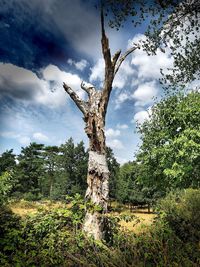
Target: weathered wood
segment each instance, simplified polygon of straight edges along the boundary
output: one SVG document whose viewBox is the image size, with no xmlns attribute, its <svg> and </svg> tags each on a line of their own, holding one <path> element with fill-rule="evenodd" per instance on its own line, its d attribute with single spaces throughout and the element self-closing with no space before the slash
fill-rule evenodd
<svg viewBox="0 0 200 267">
<path fill-rule="evenodd" d="M 136 49 L 140 49 L 140 45 L 138 44 L 134 44 L 134 46 L 127 50 L 119 59 L 115 67 L 114 74 L 115 75 L 116 75 L 121 65 L 128 55 L 135 51 Z"/>
<path fill-rule="evenodd" d="M 89 139 L 89 155 L 87 181 L 88 187 L 86 193 L 85 198 L 101 209 L 98 211 L 87 210 L 83 227 L 83 229 L 87 234 L 92 236 L 96 239 L 100 239 L 104 238 L 104 230 L 105 220 L 103 215 L 107 212 L 108 205 L 109 183 L 109 172 L 106 159 L 105 129 L 105 118 L 112 87 L 113 80 L 122 63 L 129 54 L 139 47 L 135 46 L 127 51 L 125 54 L 120 57 L 121 53 L 121 50 L 117 51 L 112 58 L 110 52 L 109 41 L 105 33 L 103 9 L 101 11 L 101 32 L 102 36 L 101 40 L 102 48 L 102 52 L 105 64 L 105 73 L 104 82 L 102 90 L 98 90 L 93 86 L 86 86 L 82 81 L 81 88 L 88 94 L 88 101 L 86 102 L 80 99 L 76 93 L 66 84 L 64 82 L 63 86 L 65 90 L 70 96 L 84 115 L 85 127 L 85 131 Z"/>
<path fill-rule="evenodd" d="M 69 95 L 74 102 L 82 112 L 85 115 L 87 111 L 88 107 L 87 103 L 80 99 L 78 95 L 76 94 L 74 90 L 65 83 L 63 83 L 63 87 L 65 90 Z"/>
</svg>

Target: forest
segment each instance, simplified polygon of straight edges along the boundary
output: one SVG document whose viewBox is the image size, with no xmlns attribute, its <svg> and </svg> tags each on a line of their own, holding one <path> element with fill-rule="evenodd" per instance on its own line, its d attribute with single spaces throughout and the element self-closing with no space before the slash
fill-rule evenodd
<svg viewBox="0 0 200 267">
<path fill-rule="evenodd" d="M 76 142 L 73 136 L 59 145 L 47 145 L 43 142 L 31 142 L 21 147 L 20 153 L 16 155 L 14 148 L 5 150 L 0 156 L 0 266 L 11 267 L 55 267 L 59 266 L 74 267 L 84 266 L 115 267 L 200 267 L 200 115 L 199 62 L 198 53 L 200 49 L 198 32 L 200 24 L 199 18 L 200 6 L 199 1 L 155 1 L 155 6 L 151 7 L 143 1 L 117 1 L 97 1 L 96 8 L 100 14 L 102 59 L 104 63 L 104 80 L 100 87 L 82 81 L 80 86 L 88 98 L 82 98 L 68 81 L 63 81 L 63 90 L 81 113 L 85 126 L 84 130 L 89 141 L 88 145 L 82 141 Z M 130 161 L 120 164 L 111 147 L 107 146 L 105 131 L 107 110 L 112 98 L 114 79 L 126 58 L 138 50 L 143 50 L 149 56 L 168 49 L 168 45 L 174 60 L 173 67 L 170 72 L 160 69 L 161 77 L 158 81 L 164 93 L 160 98 L 154 100 L 148 111 L 148 115 L 142 122 L 138 122 L 136 130 L 141 141 L 137 151 Z M 145 21 L 147 14 L 152 18 L 145 33 L 147 39 L 132 44 L 124 54 L 120 49 L 112 56 L 108 38 L 106 34 L 106 19 L 111 28 L 119 31 L 130 16 L 134 27 L 138 27 Z"/>
</svg>

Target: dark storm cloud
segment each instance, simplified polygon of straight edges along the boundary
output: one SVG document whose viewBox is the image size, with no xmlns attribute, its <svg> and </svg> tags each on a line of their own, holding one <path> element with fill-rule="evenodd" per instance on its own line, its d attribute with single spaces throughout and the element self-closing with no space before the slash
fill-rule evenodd
<svg viewBox="0 0 200 267">
<path fill-rule="evenodd" d="M 9 0 L 11 1 L 2 0 L 0 10 L 0 61 L 7 62 L 32 70 L 36 70 L 51 63 L 58 66 L 64 65 L 69 57 L 74 57 L 75 51 L 76 49 L 76 57 L 81 57 L 77 53 L 91 51 L 95 46 L 97 35 L 96 31 L 97 27 L 96 23 L 97 19 L 94 13 L 90 12 L 85 3 L 84 6 L 81 0 L 73 0 L 73 4 L 71 0 L 36 0 L 32 1 L 18 0 Z"/>
<path fill-rule="evenodd" d="M 34 84 L 27 83 L 19 84 L 13 81 L 9 80 L 5 78 L 0 77 L 0 89 L 1 97 L 11 98 L 17 100 L 33 101 L 38 93 L 38 89 L 40 88 L 36 88 Z"/>
<path fill-rule="evenodd" d="M 12 97 L 13 99 L 28 100 L 32 100 L 36 97 L 35 96 L 37 93 L 34 87 L 35 86 L 30 86 L 30 84 L 24 84 L 20 85 L 8 80 L 4 79 L 0 85 L 0 88 L 1 96 Z"/>
<path fill-rule="evenodd" d="M 25 68 L 35 70 L 51 63 L 57 65 L 58 65 L 67 60 L 69 54 L 71 54 L 73 50 L 64 36 L 56 26 L 51 24 L 50 14 L 44 9 L 42 9 L 42 3 L 40 7 L 33 4 L 32 6 L 25 1 L 19 0 L 16 1 L 12 0 L 10 1 L 2 1 L 0 12 L 0 60 L 4 62 L 8 62 Z"/>
</svg>

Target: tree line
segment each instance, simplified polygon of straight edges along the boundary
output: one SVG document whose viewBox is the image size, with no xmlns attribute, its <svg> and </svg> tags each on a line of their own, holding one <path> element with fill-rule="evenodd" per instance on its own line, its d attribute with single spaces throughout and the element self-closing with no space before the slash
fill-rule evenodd
<svg viewBox="0 0 200 267">
<path fill-rule="evenodd" d="M 111 199 L 134 206 L 135 205 L 151 205 L 156 200 L 172 190 L 191 187 L 195 188 L 199 188 L 200 182 L 200 125 L 200 109 L 199 105 L 200 101 L 200 93 L 196 90 L 186 95 L 182 94 L 170 96 L 154 105 L 151 112 L 150 119 L 145 121 L 142 125 L 138 125 L 138 131 L 141 133 L 142 143 L 138 152 L 135 160 L 120 166 L 115 157 L 111 148 L 106 149 L 108 166 L 111 176 L 109 183 L 109 194 Z M 87 175 L 88 151 L 82 141 L 76 145 L 71 137 L 69 140 L 59 146 L 46 146 L 43 144 L 32 143 L 26 147 L 22 148 L 21 153 L 17 156 L 14 154 L 12 149 L 4 152 L 0 157 L 0 173 L 2 187 L 11 185 L 10 196 L 18 198 L 24 198 L 30 200 L 37 200 L 43 198 L 49 198 L 57 200 L 64 199 L 66 195 L 73 195 L 78 193 L 84 196 L 87 187 L 87 183 L 86 179 Z M 11 178 L 6 180 L 5 173 L 9 174 Z"/>
</svg>

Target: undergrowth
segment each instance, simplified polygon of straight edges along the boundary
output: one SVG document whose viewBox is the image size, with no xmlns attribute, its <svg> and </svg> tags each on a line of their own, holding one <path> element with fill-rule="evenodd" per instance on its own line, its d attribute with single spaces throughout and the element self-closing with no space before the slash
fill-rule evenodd
<svg viewBox="0 0 200 267">
<path fill-rule="evenodd" d="M 84 202 L 77 194 L 71 202 L 71 206 L 68 208 L 57 207 L 51 210 L 47 210 L 39 211 L 38 213 L 22 219 L 15 215 L 5 206 L 1 206 L 0 239 L 0 266 L 11 267 L 11 266 L 22 267 L 49 267 L 53 266 L 74 267 L 85 266 L 90 267 L 95 266 L 104 267 L 141 267 L 145 266 L 149 267 L 160 266 L 181 267 L 200 266 L 200 262 L 198 232 L 197 226 L 198 212 L 195 213 L 191 212 L 193 206 L 198 210 L 200 206 L 196 206 L 199 196 L 195 190 L 190 190 L 178 195 L 171 195 L 170 200 L 166 198 L 159 206 L 160 211 L 157 220 L 150 226 L 146 232 L 137 234 L 121 231 L 118 223 L 120 219 L 108 216 L 108 229 L 107 236 L 109 236 L 108 241 L 98 242 L 85 236 L 81 229 L 84 217 L 85 209 Z M 190 228 L 188 228 L 189 223 L 193 224 L 192 236 L 189 238 L 180 234 L 174 226 L 174 220 L 179 222 L 178 228 L 186 226 L 185 230 L 189 235 Z M 185 215 L 186 224 L 181 225 L 183 214 Z M 161 209 L 166 200 L 169 206 L 165 205 L 166 209 Z M 179 203 L 184 203 L 181 209 Z M 172 210 L 174 216 L 169 215 Z M 180 207 L 180 212 L 176 211 Z M 128 220 L 133 218 L 125 218 Z M 194 219 L 196 224 L 193 223 Z"/>
</svg>

